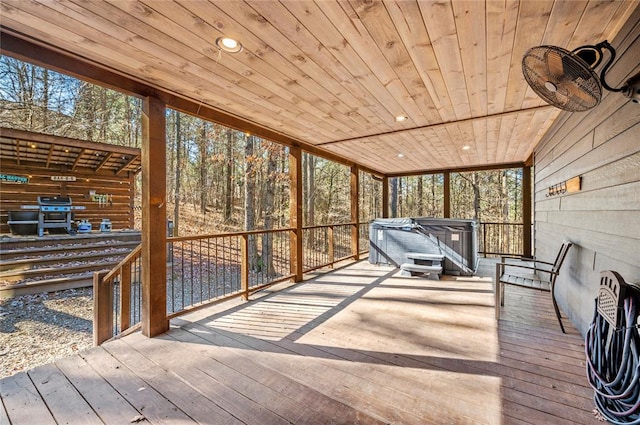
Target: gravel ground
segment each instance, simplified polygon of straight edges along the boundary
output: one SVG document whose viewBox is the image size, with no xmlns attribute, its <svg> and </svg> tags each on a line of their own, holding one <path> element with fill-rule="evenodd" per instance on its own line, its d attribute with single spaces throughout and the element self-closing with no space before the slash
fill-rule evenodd
<svg viewBox="0 0 640 425">
<path fill-rule="evenodd" d="M 37 366 L 55 361 L 56 359 L 68 356 L 92 346 L 92 331 L 93 301 L 91 288 L 85 288 L 33 295 L 26 295 L 13 298 L 0 300 L 0 379 Z"/>
</svg>

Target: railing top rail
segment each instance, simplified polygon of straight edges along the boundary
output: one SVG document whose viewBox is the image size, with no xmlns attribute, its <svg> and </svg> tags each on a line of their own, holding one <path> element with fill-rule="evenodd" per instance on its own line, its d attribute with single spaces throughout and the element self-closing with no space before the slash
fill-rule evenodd
<svg viewBox="0 0 640 425">
<path fill-rule="evenodd" d="M 481 221 L 480 224 L 487 225 L 523 225 L 523 223 L 511 222 L 487 222 Z"/>
<path fill-rule="evenodd" d="M 103 282 L 106 281 L 116 275 L 122 267 L 125 264 L 131 261 L 140 256 L 142 244 L 140 244 L 135 248 L 122 260 L 105 275 L 102 279 Z"/>
<path fill-rule="evenodd" d="M 295 230 L 294 228 L 287 227 L 283 228 L 264 230 L 257 230 L 247 231 L 233 232 L 210 234 L 190 236 L 172 237 L 167 237 L 167 242 L 178 242 L 188 240 L 196 240 L 214 238 L 228 237 L 261 234 L 284 232 Z"/>
<path fill-rule="evenodd" d="M 363 224 L 361 223 L 351 222 L 347 222 L 347 223 L 327 224 L 323 225 L 319 225 L 303 226 L 303 230 L 311 230 L 321 228 L 325 228 L 343 226 L 350 226 L 358 224 Z"/>
</svg>

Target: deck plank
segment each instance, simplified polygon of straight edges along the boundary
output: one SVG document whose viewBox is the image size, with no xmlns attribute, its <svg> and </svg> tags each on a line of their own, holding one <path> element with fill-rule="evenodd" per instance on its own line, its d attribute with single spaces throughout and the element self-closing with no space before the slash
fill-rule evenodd
<svg viewBox="0 0 640 425">
<path fill-rule="evenodd" d="M 98 415 L 104 423 L 108 424 L 129 423 L 135 418 L 142 415 L 139 411 L 132 407 L 126 399 L 121 395 L 98 373 L 79 355 L 77 355 L 56 361 L 57 367 L 63 372 L 66 377 Z"/>
<path fill-rule="evenodd" d="M 151 423 L 156 424 L 179 424 L 196 423 L 193 419 L 189 418 L 186 414 L 175 406 L 172 402 L 156 391 L 146 382 L 133 373 L 127 366 L 113 357 L 101 347 L 97 347 L 83 354 L 86 362 L 98 373 Z"/>
<path fill-rule="evenodd" d="M 0 397 L 12 424 L 33 424 L 37 423 L 42 425 L 57 424 L 26 372 L 22 372 L 10 377 L 0 380 Z"/>
<path fill-rule="evenodd" d="M 453 423 L 476 424 L 600 424 L 593 413 L 592 389 L 588 386 L 584 370 L 584 340 L 565 318 L 568 334 L 561 333 L 548 294 L 508 286 L 501 321 L 495 322 L 492 278 L 444 276 L 439 282 L 418 277 L 400 277 L 396 270 L 360 262 L 297 285 L 284 285 L 280 291 L 267 291 L 258 299 L 245 303 L 234 303 L 226 312 L 221 305 L 172 320 L 170 332 L 152 340 L 135 333 L 49 366 L 66 391 L 77 391 L 104 423 L 128 423 L 138 415 L 151 424 L 172 423 L 350 425 Z M 43 369 L 13 376 L 0 382 L 2 401 L 12 425 L 30 424 L 32 417 L 15 409 L 27 402 L 49 413 L 36 388 Z M 54 396 L 41 391 L 45 401 Z"/>
<path fill-rule="evenodd" d="M 82 425 L 101 424 L 103 423 L 83 398 L 71 384 L 59 369 L 54 364 L 47 364 L 28 371 L 28 374 L 48 408 L 53 415 L 57 423 L 73 425 Z"/>
<path fill-rule="evenodd" d="M 243 423 L 216 404 L 214 400 L 208 399 L 181 379 L 176 371 L 171 371 L 154 362 L 128 344 L 121 340 L 117 340 L 103 345 L 106 351 L 123 363 L 139 377 L 149 384 L 157 391 L 169 399 L 178 407 L 196 421 L 203 423 L 215 419 L 215 423 L 222 425 Z M 167 355 L 166 349 L 156 354 L 161 357 Z M 178 353 L 172 355 L 179 355 Z"/>
</svg>

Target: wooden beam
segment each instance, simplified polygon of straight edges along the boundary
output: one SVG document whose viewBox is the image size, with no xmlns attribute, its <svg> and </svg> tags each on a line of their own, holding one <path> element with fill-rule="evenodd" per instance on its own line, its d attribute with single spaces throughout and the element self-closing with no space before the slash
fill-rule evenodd
<svg viewBox="0 0 640 425">
<path fill-rule="evenodd" d="M 523 248 L 522 252 L 525 257 L 531 257 L 532 255 L 532 195 L 533 197 L 532 188 L 531 166 L 526 166 L 522 168 L 522 206 L 523 228 Z"/>
<path fill-rule="evenodd" d="M 289 153 L 290 191 L 290 227 L 293 229 L 290 234 L 290 262 L 291 272 L 294 276 L 294 281 L 299 282 L 303 280 L 303 213 L 302 190 L 303 181 L 302 176 L 302 150 L 298 147 L 290 147 Z"/>
<path fill-rule="evenodd" d="M 54 144 L 63 147 L 70 147 L 83 149 L 118 153 L 122 155 L 140 155 L 140 149 L 125 146 L 113 145 L 64 137 L 21 130 L 3 127 L 0 127 L 0 137 L 2 138 L 47 144 Z"/>
<path fill-rule="evenodd" d="M 142 278 L 142 332 L 145 336 L 152 337 L 165 332 L 170 328 L 166 313 L 166 192 L 166 141 L 165 104 L 159 99 L 149 97 L 143 100 L 142 127 L 142 252 L 141 256 Z"/>
<path fill-rule="evenodd" d="M 351 232 L 351 252 L 355 260 L 359 260 L 359 169 L 355 165 L 350 168 L 350 218 L 352 223 Z"/>
<path fill-rule="evenodd" d="M 46 166 L 44 167 L 49 168 L 51 159 L 56 145 L 55 144 L 51 144 L 49 148 L 49 152 L 47 157 Z"/>
<path fill-rule="evenodd" d="M 95 169 L 96 172 L 98 172 L 111 158 L 114 154 L 113 152 L 109 152 L 98 165 Z"/>
<path fill-rule="evenodd" d="M 128 167 L 132 164 L 139 160 L 139 157 L 137 156 L 132 156 L 124 165 L 117 170 L 115 174 L 118 175 L 122 172 Z"/>
<path fill-rule="evenodd" d="M 382 180 L 382 217 L 384 218 L 388 218 L 389 216 L 389 178 L 385 176 Z"/>
<path fill-rule="evenodd" d="M 85 149 L 81 149 L 77 156 L 76 157 L 73 164 L 71 168 L 71 171 L 75 171 L 75 169 L 79 162 L 82 156 L 86 151 Z"/>
<path fill-rule="evenodd" d="M 415 127 L 373 134 L 344 139 L 329 141 L 316 144 L 315 146 L 322 146 L 342 143 L 346 143 L 384 136 L 416 132 L 423 132 L 426 130 L 433 130 L 442 128 L 447 126 L 473 123 L 477 121 L 506 117 L 522 113 L 537 112 L 553 108 L 551 105 L 542 105 L 542 106 L 510 111 L 458 120 L 445 122 L 429 125 Z"/>
<path fill-rule="evenodd" d="M 443 218 L 451 218 L 450 191 L 450 173 L 448 172 L 443 173 L 444 177 L 443 192 L 444 196 L 443 203 Z"/>
<path fill-rule="evenodd" d="M 507 163 L 500 163 L 484 165 L 455 168 L 432 169 L 389 174 L 388 177 L 402 177 L 422 175 L 441 174 L 455 172 L 472 172 L 477 171 L 498 170 L 516 168 L 521 168 L 526 164 L 523 162 L 511 162 Z"/>
</svg>

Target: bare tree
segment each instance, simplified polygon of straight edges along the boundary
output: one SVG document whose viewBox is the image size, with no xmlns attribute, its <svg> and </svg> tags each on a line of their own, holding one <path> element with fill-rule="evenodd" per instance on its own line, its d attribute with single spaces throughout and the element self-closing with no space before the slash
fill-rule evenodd
<svg viewBox="0 0 640 425">
<path fill-rule="evenodd" d="M 244 183 L 244 202 L 245 206 L 244 223 L 244 227 L 247 232 L 255 229 L 255 189 L 256 167 L 256 158 L 254 154 L 254 136 L 245 136 L 245 161 L 246 163 Z M 249 269 L 254 271 L 258 270 L 257 251 L 256 239 L 254 235 L 248 236 L 248 253 Z"/>
<path fill-rule="evenodd" d="M 225 193 L 224 216 L 225 223 L 231 221 L 233 208 L 233 194 L 232 190 L 233 172 L 233 143 L 234 139 L 233 130 L 227 128 L 227 147 L 225 161 L 226 169 L 225 178 Z"/>
</svg>

